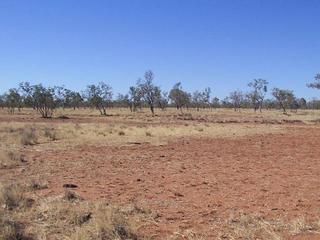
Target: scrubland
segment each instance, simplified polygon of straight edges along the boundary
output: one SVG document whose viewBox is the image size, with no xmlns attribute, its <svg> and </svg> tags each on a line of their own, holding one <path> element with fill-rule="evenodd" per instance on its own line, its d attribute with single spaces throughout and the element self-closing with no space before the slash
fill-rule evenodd
<svg viewBox="0 0 320 240">
<path fill-rule="evenodd" d="M 0 109 L 0 239 L 205 239 L 320 239 L 320 188 L 319 169 L 320 110 L 301 110 L 285 115 L 275 110 L 265 110 L 261 113 L 247 108 L 238 112 L 228 109 L 194 109 L 179 111 L 173 108 L 157 112 L 153 118 L 146 109 L 133 113 L 126 109 L 111 109 L 106 117 L 101 117 L 93 109 L 58 109 L 52 119 L 41 119 L 33 110 L 25 109 L 12 115 Z"/>
</svg>

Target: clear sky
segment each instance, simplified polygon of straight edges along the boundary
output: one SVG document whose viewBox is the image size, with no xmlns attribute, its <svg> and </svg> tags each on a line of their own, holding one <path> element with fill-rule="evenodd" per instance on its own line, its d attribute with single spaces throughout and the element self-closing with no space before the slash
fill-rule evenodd
<svg viewBox="0 0 320 240">
<path fill-rule="evenodd" d="M 247 83 L 254 78 L 264 78 L 270 82 L 270 87 L 292 88 L 298 96 L 310 98 L 320 96 L 320 91 L 306 88 L 306 83 L 313 80 L 314 75 L 320 71 L 320 0 L 85 0 L 0 0 L 0 93 L 22 81 L 27 81 L 49 85 L 64 85 L 70 89 L 81 90 L 88 84 L 104 81 L 110 84 L 116 92 L 126 93 L 129 86 L 134 84 L 148 69 L 154 70 L 156 83 L 167 90 L 175 83 L 181 81 L 185 89 L 190 91 L 210 86 L 215 96 L 222 97 L 237 89 L 246 90 Z"/>
</svg>

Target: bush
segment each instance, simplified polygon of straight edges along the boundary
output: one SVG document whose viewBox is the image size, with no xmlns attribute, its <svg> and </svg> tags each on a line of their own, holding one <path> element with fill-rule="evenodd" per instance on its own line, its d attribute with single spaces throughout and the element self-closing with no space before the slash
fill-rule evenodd
<svg viewBox="0 0 320 240">
<path fill-rule="evenodd" d="M 49 188 L 48 187 L 48 183 L 44 181 L 41 181 L 31 180 L 29 184 L 28 182 L 28 188 L 33 191 L 36 190 L 40 190 Z"/>
<path fill-rule="evenodd" d="M 123 136 L 125 135 L 125 132 L 121 130 L 118 132 L 118 135 Z"/>
<path fill-rule="evenodd" d="M 103 240 L 115 239 L 120 240 L 137 240 L 138 236 L 133 229 L 129 222 L 128 222 L 126 214 L 116 207 L 108 205 L 103 204 L 97 207 L 97 211 L 94 215 L 94 217 L 90 223 L 84 228 L 80 229 L 70 238 L 73 240 L 94 240 L 98 239 Z"/>
<path fill-rule="evenodd" d="M 25 239 L 22 229 L 21 224 L 20 224 L 15 221 L 11 220 L 4 216 L 5 214 L 1 212 L 0 213 L 1 217 L 0 218 L 0 239 L 3 240 L 20 240 L 27 239 L 26 237 Z"/>
<path fill-rule="evenodd" d="M 71 191 L 67 190 L 66 190 L 64 194 L 63 199 L 70 202 L 79 201 L 83 200 L 82 198 L 75 193 Z"/>
<path fill-rule="evenodd" d="M 5 185 L 7 186 L 1 185 L 0 188 L 0 205 L 4 206 L 6 209 L 11 210 L 16 209 L 14 208 L 24 207 L 28 205 L 28 199 L 25 198 L 24 192 L 25 192 L 23 188 L 19 185 L 14 184 L 12 185 Z"/>
<path fill-rule="evenodd" d="M 23 159 L 22 155 L 18 152 L 14 151 L 0 151 L 0 167 L 11 167 L 19 165 L 23 160 Z"/>
<path fill-rule="evenodd" d="M 23 130 L 21 137 L 21 143 L 24 145 L 34 145 L 38 143 L 38 138 L 36 134 L 36 129 L 32 127 L 26 127 Z"/>
<path fill-rule="evenodd" d="M 58 140 L 56 132 L 54 128 L 49 128 L 47 126 L 44 130 L 44 136 L 48 138 L 52 141 Z"/>
</svg>

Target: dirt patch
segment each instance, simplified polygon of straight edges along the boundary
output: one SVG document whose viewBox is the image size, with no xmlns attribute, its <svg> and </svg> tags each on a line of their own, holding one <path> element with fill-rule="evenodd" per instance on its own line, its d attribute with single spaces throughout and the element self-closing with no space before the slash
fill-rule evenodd
<svg viewBox="0 0 320 240">
<path fill-rule="evenodd" d="M 224 221 L 234 214 L 243 213 L 257 215 L 261 218 L 268 220 L 281 219 L 288 222 L 293 219 L 303 216 L 309 221 L 319 220 L 320 198 L 320 180 L 319 176 L 320 166 L 319 158 L 320 154 L 319 142 L 320 136 L 320 128 L 309 126 L 289 127 L 287 132 L 236 138 L 225 138 L 219 139 L 183 137 L 166 145 L 156 146 L 144 143 L 120 146 L 92 145 L 84 145 L 62 150 L 35 151 L 31 149 L 24 151 L 28 162 L 24 168 L 0 170 L 1 180 L 40 178 L 48 180 L 48 188 L 40 191 L 46 196 L 64 192 L 63 184 L 72 183 L 78 186 L 75 191 L 81 196 L 89 200 L 106 199 L 112 202 L 140 202 L 157 214 L 157 221 L 146 231 L 157 239 L 161 239 L 175 232 L 191 229 L 204 234 L 207 239 L 217 238 L 224 230 Z M 313 239 L 303 237 L 309 235 L 297 235 L 295 239 Z"/>
</svg>

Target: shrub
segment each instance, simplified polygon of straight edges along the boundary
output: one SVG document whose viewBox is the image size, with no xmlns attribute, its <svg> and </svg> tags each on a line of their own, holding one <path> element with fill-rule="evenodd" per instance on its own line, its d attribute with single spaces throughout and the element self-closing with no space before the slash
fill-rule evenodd
<svg viewBox="0 0 320 240">
<path fill-rule="evenodd" d="M 21 186 L 16 184 L 11 184 L 13 185 L 1 185 L 0 188 L 0 205 L 2 205 L 7 209 L 12 210 L 16 208 L 23 207 L 27 206 L 28 204 L 28 200 L 29 199 L 25 198 L 24 190 Z"/>
<path fill-rule="evenodd" d="M 205 130 L 201 127 L 196 127 L 196 130 L 200 132 L 203 132 Z"/>
<path fill-rule="evenodd" d="M 27 239 L 26 237 L 25 239 L 22 229 L 21 224 L 20 224 L 13 220 L 7 218 L 3 212 L 0 212 L 1 217 L 0 218 L 0 239 L 3 240 L 20 240 Z"/>
<path fill-rule="evenodd" d="M 83 200 L 82 198 L 75 193 L 71 191 L 67 190 L 66 190 L 63 197 L 64 200 L 72 202 L 77 201 Z"/>
<path fill-rule="evenodd" d="M 28 185 L 29 189 L 33 190 L 37 190 L 46 189 L 48 188 L 48 183 L 43 181 L 41 181 L 31 180 L 29 184 Z"/>
<path fill-rule="evenodd" d="M 54 128 L 49 128 L 47 126 L 44 130 L 44 136 L 48 138 L 52 141 L 58 140 L 56 132 Z"/>
<path fill-rule="evenodd" d="M 36 134 L 36 129 L 32 127 L 25 127 L 25 129 L 23 129 L 21 137 L 21 143 L 24 145 L 33 145 L 38 143 L 38 138 Z"/>
<path fill-rule="evenodd" d="M 118 132 L 118 135 L 123 136 L 125 135 L 125 132 L 121 130 Z"/>
<path fill-rule="evenodd" d="M 23 158 L 21 154 L 15 151 L 0 151 L 0 167 L 11 167 L 19 165 L 23 160 Z"/>
<path fill-rule="evenodd" d="M 116 207 L 104 204 L 98 206 L 95 213 L 93 218 L 89 225 L 84 228 L 80 229 L 70 238 L 73 240 L 93 240 L 97 239 L 104 240 L 114 239 L 125 240 L 137 240 L 138 236 L 137 235 L 128 221 L 126 214 Z"/>
</svg>

